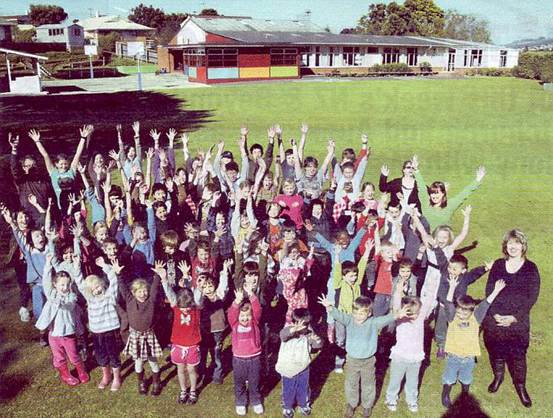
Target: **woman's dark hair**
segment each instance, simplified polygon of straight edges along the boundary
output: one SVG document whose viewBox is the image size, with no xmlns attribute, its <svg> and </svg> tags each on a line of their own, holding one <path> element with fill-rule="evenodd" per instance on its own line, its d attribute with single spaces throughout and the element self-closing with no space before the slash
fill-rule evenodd
<svg viewBox="0 0 553 418">
<path fill-rule="evenodd" d="M 180 308 L 190 308 L 195 307 L 194 296 L 192 292 L 189 288 L 182 288 L 177 295 L 177 306 Z"/>
<path fill-rule="evenodd" d="M 428 188 L 428 193 L 429 195 L 436 192 L 440 192 L 444 194 L 443 195 L 442 201 L 440 205 L 441 208 L 445 208 L 447 205 L 447 191 L 444 183 L 440 181 L 434 181 Z M 430 204 L 432 207 L 432 202 L 430 198 Z"/>
</svg>

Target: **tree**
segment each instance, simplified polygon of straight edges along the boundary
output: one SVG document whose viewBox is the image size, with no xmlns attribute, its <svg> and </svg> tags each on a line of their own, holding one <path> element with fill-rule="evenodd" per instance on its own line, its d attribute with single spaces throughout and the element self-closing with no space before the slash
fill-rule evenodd
<svg viewBox="0 0 553 418">
<path fill-rule="evenodd" d="M 116 42 L 120 40 L 121 38 L 119 33 L 115 32 L 109 32 L 108 34 L 104 35 L 100 35 L 98 41 L 100 49 L 103 50 L 111 52 L 115 52 L 116 48 Z"/>
<path fill-rule="evenodd" d="M 29 15 L 32 25 L 37 26 L 48 24 L 57 24 L 63 21 L 67 18 L 67 14 L 62 7 L 54 5 L 30 5 Z"/>
<path fill-rule="evenodd" d="M 22 30 L 17 27 L 16 26 L 13 30 L 13 41 L 16 42 L 33 42 L 33 40 L 36 34 L 36 30 L 34 29 Z"/>
<path fill-rule="evenodd" d="M 135 7 L 136 8 L 131 9 L 131 13 L 128 17 L 129 20 L 138 24 L 154 28 L 158 31 L 163 27 L 166 19 L 166 14 L 162 9 L 151 6 L 147 6 L 142 3 Z"/>
<path fill-rule="evenodd" d="M 365 33 L 381 35 L 405 35 L 438 36 L 442 33 L 444 25 L 444 11 L 434 3 L 433 0 L 405 0 L 403 5 L 393 2 L 387 4 L 381 3 L 371 4 L 369 7 L 369 13 L 361 17 L 356 28 L 356 33 Z"/>
<path fill-rule="evenodd" d="M 219 15 L 216 9 L 210 8 L 206 8 L 201 11 L 199 15 L 202 16 L 219 16 Z"/>
<path fill-rule="evenodd" d="M 166 16 L 165 22 L 163 26 L 158 32 L 156 38 L 160 44 L 168 44 L 175 35 L 180 30 L 180 25 L 188 16 L 187 14 L 177 13 L 173 13 Z"/>
<path fill-rule="evenodd" d="M 462 14 L 455 10 L 447 10 L 445 17 L 445 25 L 443 33 L 443 37 L 454 39 L 464 40 L 476 42 L 491 43 L 491 34 L 489 28 L 489 23 L 486 19 L 481 19 L 473 15 L 468 15 Z"/>
</svg>

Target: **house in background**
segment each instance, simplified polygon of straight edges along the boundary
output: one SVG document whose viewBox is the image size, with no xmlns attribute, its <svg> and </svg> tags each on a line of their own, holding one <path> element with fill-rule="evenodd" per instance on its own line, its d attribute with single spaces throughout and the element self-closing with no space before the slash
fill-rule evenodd
<svg viewBox="0 0 553 418">
<path fill-rule="evenodd" d="M 127 19 L 116 16 L 98 16 L 76 22 L 84 29 L 84 36 L 85 40 L 89 40 L 92 44 L 98 45 L 99 36 L 108 34 L 112 32 L 117 32 L 120 36 L 120 41 L 131 42 L 142 42 L 146 43 L 147 38 L 155 32 L 155 29 L 132 22 Z"/>
<path fill-rule="evenodd" d="M 17 23 L 0 18 L 0 42 L 12 42 L 13 37 L 12 36 L 12 31 L 13 27 L 17 26 Z"/>
<path fill-rule="evenodd" d="M 461 71 L 476 67 L 499 67 L 510 68 L 517 64 L 519 50 L 486 44 L 437 38 L 427 38 L 416 36 L 385 36 L 329 33 L 310 22 L 254 19 L 247 17 L 203 16 L 189 16 L 181 25 L 180 30 L 167 46 L 158 47 L 158 66 L 161 71 L 183 71 L 191 81 L 210 83 L 269 79 L 297 78 L 311 74 L 367 74 L 372 66 L 379 64 L 404 63 L 418 72 L 420 63 L 428 63 L 435 72 Z"/>
<path fill-rule="evenodd" d="M 78 24 L 64 23 L 58 24 L 47 24 L 36 27 L 36 33 L 35 42 L 40 43 L 62 43 L 66 45 L 66 50 L 70 52 L 76 49 L 82 49 L 85 43 L 83 27 Z"/>
</svg>

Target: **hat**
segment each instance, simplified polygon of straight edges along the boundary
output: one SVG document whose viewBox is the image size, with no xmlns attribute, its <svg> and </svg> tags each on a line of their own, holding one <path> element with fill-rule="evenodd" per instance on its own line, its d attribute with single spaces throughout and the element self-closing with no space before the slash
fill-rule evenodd
<svg viewBox="0 0 553 418">
<path fill-rule="evenodd" d="M 228 158 L 232 160 L 233 159 L 233 155 L 231 151 L 225 151 L 221 154 L 221 158 Z"/>
</svg>

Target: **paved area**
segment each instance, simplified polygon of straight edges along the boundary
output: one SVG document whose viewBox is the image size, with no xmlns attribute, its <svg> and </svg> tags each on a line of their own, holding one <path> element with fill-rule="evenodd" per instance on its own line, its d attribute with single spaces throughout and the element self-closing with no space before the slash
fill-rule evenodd
<svg viewBox="0 0 553 418">
<path fill-rule="evenodd" d="M 138 75 L 130 75 L 123 77 L 86 79 L 64 80 L 51 80 L 43 81 L 43 87 L 49 94 L 76 94 L 85 92 L 96 93 L 103 93 L 127 91 L 134 91 L 138 89 Z M 181 74 L 169 74 L 157 75 L 150 73 L 148 74 L 142 74 L 142 90 L 149 90 L 206 87 L 204 84 L 189 82 L 187 78 Z"/>
</svg>

